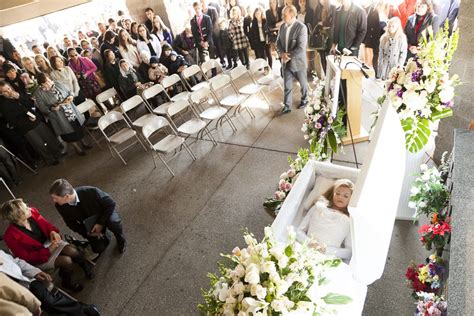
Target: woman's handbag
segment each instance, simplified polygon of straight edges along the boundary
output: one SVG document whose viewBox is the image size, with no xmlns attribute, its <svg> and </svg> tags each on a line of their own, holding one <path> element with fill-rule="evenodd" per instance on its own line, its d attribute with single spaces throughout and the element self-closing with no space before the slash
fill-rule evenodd
<svg viewBox="0 0 474 316">
<path fill-rule="evenodd" d="M 329 28 L 326 28 L 320 25 L 319 24 L 313 27 L 308 23 L 307 26 L 308 26 L 309 36 L 309 47 L 313 49 L 321 51 L 325 51 L 328 49 L 329 45 Z"/>
</svg>

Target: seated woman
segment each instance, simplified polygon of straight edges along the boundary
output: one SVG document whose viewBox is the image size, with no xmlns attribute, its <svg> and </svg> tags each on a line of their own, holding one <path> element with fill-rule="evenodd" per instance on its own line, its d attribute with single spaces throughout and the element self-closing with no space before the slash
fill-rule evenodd
<svg viewBox="0 0 474 316">
<path fill-rule="evenodd" d="M 131 65 L 125 59 L 121 59 L 119 63 L 121 76 L 119 76 L 118 81 L 121 90 L 124 95 L 127 99 L 132 97 L 137 94 L 140 94 L 143 90 L 152 85 L 148 84 L 144 84 L 144 80 L 137 73 Z"/>
<path fill-rule="evenodd" d="M 325 192 L 308 212 L 298 228 L 297 234 L 300 241 L 305 239 L 311 237 L 319 244 L 326 247 L 326 253 L 338 256 L 343 259 L 350 259 L 351 255 L 351 242 L 350 219 L 348 209 L 348 205 L 355 185 L 349 179 L 340 179 L 335 182 L 333 186 Z"/>
<path fill-rule="evenodd" d="M 92 264 L 88 262 L 80 251 L 63 240 L 58 229 L 41 216 L 37 209 L 28 207 L 21 199 L 15 199 L 3 203 L 0 207 L 0 212 L 3 218 L 10 222 L 4 234 L 4 241 L 14 256 L 24 260 L 42 270 L 50 270 L 55 268 L 59 268 L 59 274 L 62 279 L 62 286 L 73 291 L 77 292 L 83 289 L 81 284 L 72 282 L 73 263 L 78 264 L 83 270 L 88 279 L 94 279 L 94 273 L 92 269 Z"/>
</svg>

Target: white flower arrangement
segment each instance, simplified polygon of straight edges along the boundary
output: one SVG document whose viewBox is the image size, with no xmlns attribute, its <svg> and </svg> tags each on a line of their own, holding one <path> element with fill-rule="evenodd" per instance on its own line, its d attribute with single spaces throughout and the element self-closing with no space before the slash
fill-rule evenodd
<svg viewBox="0 0 474 316">
<path fill-rule="evenodd" d="M 235 247 L 231 255 L 222 255 L 230 260 L 230 266 L 219 264 L 220 276 L 209 274 L 211 286 L 210 290 L 202 290 L 205 303 L 197 306 L 207 315 L 237 315 L 241 316 L 274 315 L 286 315 L 290 313 L 296 313 L 300 315 L 313 315 L 329 309 L 328 304 L 346 304 L 352 301 L 348 296 L 331 293 L 317 299 L 317 303 L 312 301 L 308 292 L 313 285 L 317 286 L 325 281 L 324 271 L 339 265 L 342 260 L 329 258 L 313 248 L 309 247 L 307 243 L 302 244 L 296 241 L 295 231 L 290 227 L 288 242 L 284 244 L 277 242 L 270 227 L 266 227 L 264 240 L 259 244 L 252 234 L 246 233 L 244 239 L 247 247 L 243 249 Z"/>
<path fill-rule="evenodd" d="M 447 25 L 434 36 L 432 30 L 421 39 L 419 52 L 414 58 L 410 58 L 404 67 L 400 66 L 391 70 L 390 77 L 385 84 L 386 94 L 379 99 L 380 105 L 387 97 L 398 113 L 406 136 L 406 145 L 408 150 L 413 153 L 420 151 L 427 144 L 432 128 L 431 123 L 446 117 L 452 116 L 452 111 L 454 95 L 454 89 L 459 83 L 458 75 L 449 76 L 449 67 L 458 42 L 459 35 L 457 30 L 450 36 Z"/>
<path fill-rule="evenodd" d="M 318 157 L 318 160 L 324 160 L 329 158 L 330 150 L 336 153 L 338 149 L 343 147 L 341 139 L 346 133 L 343 121 L 344 111 L 340 110 L 335 117 L 331 112 L 331 108 L 324 96 L 324 90 L 325 86 L 323 81 L 315 81 L 316 87 L 311 93 L 309 103 L 305 109 L 305 118 L 301 130 L 305 134 L 304 139 L 308 141 L 310 145 L 310 151 Z"/>
</svg>

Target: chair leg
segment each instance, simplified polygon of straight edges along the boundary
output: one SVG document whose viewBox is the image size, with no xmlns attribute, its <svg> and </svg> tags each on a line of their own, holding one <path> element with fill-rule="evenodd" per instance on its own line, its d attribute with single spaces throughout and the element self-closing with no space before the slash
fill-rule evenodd
<svg viewBox="0 0 474 316">
<path fill-rule="evenodd" d="M 136 135 L 135 135 L 138 141 L 142 147 L 145 151 L 146 153 L 147 149 L 146 146 L 145 146 L 138 135 L 137 133 Z"/>
<path fill-rule="evenodd" d="M 113 149 L 112 151 L 112 147 L 108 142 L 108 147 L 110 151 L 112 157 L 115 158 L 115 155 Z"/>
<path fill-rule="evenodd" d="M 193 152 L 191 150 L 185 142 L 184 141 L 183 145 L 186 150 L 194 161 L 197 159 Z"/>
<path fill-rule="evenodd" d="M 120 154 L 118 150 L 114 147 L 113 148 L 118 156 L 125 166 L 128 164 L 126 162 Z"/>
<path fill-rule="evenodd" d="M 153 160 L 154 165 L 154 169 L 158 168 L 157 167 L 155 158 L 155 154 L 153 150 L 152 149 L 151 153 Z"/>
<path fill-rule="evenodd" d="M 226 120 L 229 124 L 235 133 L 237 130 L 237 129 L 231 119 L 226 113 L 224 116 L 226 119 Z"/>
<path fill-rule="evenodd" d="M 217 145 L 217 142 L 216 141 L 207 127 L 207 126 L 202 130 L 205 131 L 206 131 L 206 133 L 209 138 L 213 143 L 215 145 Z"/>
<path fill-rule="evenodd" d="M 254 114 L 248 106 L 245 106 L 245 108 L 249 114 L 252 119 L 256 118 L 255 117 L 255 116 Z"/>
<path fill-rule="evenodd" d="M 263 91 L 260 91 L 261 94 L 265 100 L 268 105 L 270 111 L 274 114 L 275 114 L 275 112 L 272 107 L 266 95 Z"/>
<path fill-rule="evenodd" d="M 85 128 L 86 131 L 90 137 L 97 145 L 100 149 L 104 149 L 103 148 L 100 144 L 98 140 L 98 139 L 95 138 L 92 133 L 88 128 Z"/>
<path fill-rule="evenodd" d="M 171 174 L 174 178 L 175 176 L 175 174 L 174 173 L 163 158 L 161 156 L 158 152 L 157 154 L 159 158 L 163 163 L 168 170 Z"/>
</svg>

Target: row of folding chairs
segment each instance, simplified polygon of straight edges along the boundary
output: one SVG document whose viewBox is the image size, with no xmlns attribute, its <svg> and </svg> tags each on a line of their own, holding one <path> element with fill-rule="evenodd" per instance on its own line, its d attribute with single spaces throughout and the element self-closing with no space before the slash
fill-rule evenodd
<svg viewBox="0 0 474 316">
<path fill-rule="evenodd" d="M 227 122 L 235 133 L 237 129 L 229 114 L 233 108 L 234 114 L 242 108 L 244 102 L 251 96 L 255 94 L 261 94 L 271 110 L 270 104 L 263 90 L 266 85 L 264 81 L 269 76 L 254 77 L 252 74 L 267 67 L 266 60 L 258 59 L 251 64 L 249 71 L 243 66 L 236 67 L 227 74 L 221 72 L 213 77 L 207 75 L 215 68 L 218 72 L 220 66 L 214 59 L 200 66 L 194 65 L 185 69 L 182 78 L 176 74 L 166 77 L 161 84 L 154 85 L 144 90 L 141 95 L 136 95 L 122 102 L 119 106 L 108 112 L 100 118 L 97 127 L 102 133 L 107 141 L 112 156 L 118 156 L 126 166 L 126 162 L 120 153 L 138 143 L 146 150 L 145 142 L 152 151 L 154 164 L 156 168 L 155 153 L 174 177 L 173 172 L 165 160 L 163 155 L 168 154 L 180 148 L 184 148 L 195 161 L 196 157 L 185 142 L 191 136 L 195 134 L 197 139 L 202 139 L 205 135 L 215 145 L 217 144 L 208 127 L 211 123 L 216 121 L 216 126 Z M 119 97 L 113 88 L 98 95 L 96 101 L 105 110 L 104 102 L 110 99 L 112 104 L 116 104 L 115 99 Z M 166 129 L 168 136 L 157 142 L 152 142 L 151 137 L 158 132 Z M 84 104 L 79 105 L 81 112 L 87 111 L 96 104 L 91 100 L 87 100 Z M 187 79 L 199 75 L 205 80 L 191 87 Z M 115 129 L 113 133 L 107 133 L 105 129 L 123 120 L 123 128 Z M 169 89 L 176 89 L 180 85 L 186 87 L 185 91 L 178 93 L 171 97 L 168 93 Z M 191 112 L 191 118 L 179 124 L 175 117 Z M 135 119 L 130 113 L 140 107 L 147 112 Z M 251 82 L 238 87 L 237 80 L 247 75 Z M 251 118 L 255 117 L 249 106 L 245 108 Z M 228 88 L 232 89 L 232 93 L 222 93 Z M 161 97 L 160 105 L 155 103 L 157 97 Z M 128 142 L 128 146 L 120 149 L 121 145 Z M 92 138 L 100 145 L 98 141 L 90 134 Z M 224 97 L 219 97 L 219 92 Z"/>
</svg>

